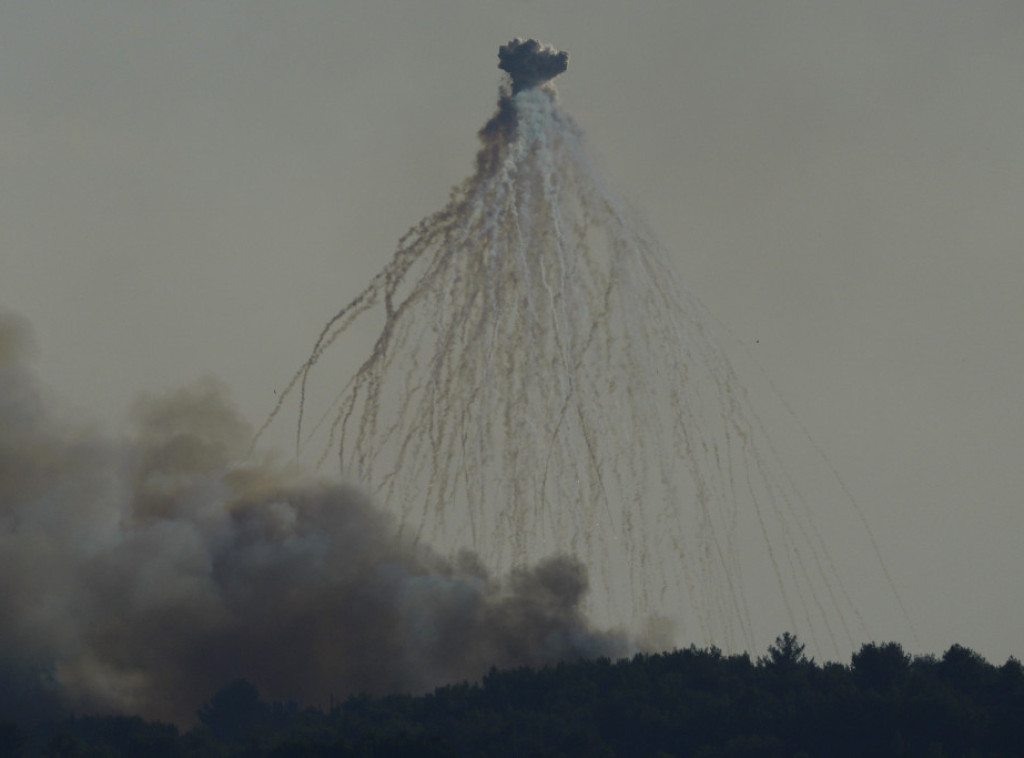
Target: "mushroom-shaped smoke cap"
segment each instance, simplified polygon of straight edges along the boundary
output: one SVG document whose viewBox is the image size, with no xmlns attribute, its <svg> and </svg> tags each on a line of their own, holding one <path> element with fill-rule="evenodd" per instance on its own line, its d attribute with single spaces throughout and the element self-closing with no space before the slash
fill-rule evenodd
<svg viewBox="0 0 1024 758">
<path fill-rule="evenodd" d="M 568 53 L 542 44 L 534 39 L 524 40 L 517 38 L 499 48 L 499 68 L 511 74 L 513 94 L 543 84 L 566 70 L 568 63 Z"/>
</svg>

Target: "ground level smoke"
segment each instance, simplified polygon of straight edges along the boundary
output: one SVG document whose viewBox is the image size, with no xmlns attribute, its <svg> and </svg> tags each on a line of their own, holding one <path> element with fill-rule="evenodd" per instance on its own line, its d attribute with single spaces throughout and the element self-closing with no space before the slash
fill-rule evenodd
<svg viewBox="0 0 1024 758">
<path fill-rule="evenodd" d="M 270 696 L 323 705 L 331 693 L 424 691 L 441 683 L 480 676 L 491 666 L 538 665 L 574 656 L 625 653 L 623 638 L 591 630 L 579 607 L 588 584 L 584 568 L 571 558 L 556 557 L 497 579 L 470 552 L 448 561 L 422 546 L 397 539 L 393 522 L 357 491 L 331 484 L 306 482 L 268 461 L 242 463 L 251 434 L 214 383 L 203 383 L 168 396 L 139 401 L 134 411 L 136 433 L 117 440 L 58 420 L 26 364 L 28 331 L 18 319 L 3 315 L 0 319 L 0 603 L 0 719 L 30 717 L 72 709 L 78 712 L 128 712 L 186 723 L 209 694 L 233 679 L 246 676 Z"/>
</svg>

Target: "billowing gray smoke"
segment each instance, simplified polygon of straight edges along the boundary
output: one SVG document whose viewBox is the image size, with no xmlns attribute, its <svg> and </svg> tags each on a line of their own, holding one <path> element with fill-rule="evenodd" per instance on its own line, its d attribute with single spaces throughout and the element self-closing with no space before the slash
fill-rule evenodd
<svg viewBox="0 0 1024 758">
<path fill-rule="evenodd" d="M 512 81 L 513 95 L 525 89 L 540 85 L 567 70 L 568 53 L 542 44 L 534 39 L 524 40 L 517 38 L 499 48 L 499 67 L 510 74 Z"/>
<path fill-rule="evenodd" d="M 246 676 L 267 695 L 323 705 L 330 693 L 423 691 L 443 682 L 478 677 L 491 666 L 536 665 L 581 655 L 625 653 L 621 637 L 591 631 L 580 609 L 587 578 L 579 563 L 559 557 L 501 579 L 490 577 L 471 553 L 452 561 L 397 539 L 391 521 L 356 491 L 332 484 L 303 481 L 267 460 L 242 462 L 251 432 L 224 401 L 222 389 L 210 382 L 136 404 L 136 433 L 129 439 L 114 439 L 58 421 L 26 365 L 27 329 L 18 319 L 0 315 L 0 664 L 0 719 L 27 717 L 70 709 L 80 712 L 132 712 L 188 724 L 197 706 L 229 680 Z"/>
</svg>

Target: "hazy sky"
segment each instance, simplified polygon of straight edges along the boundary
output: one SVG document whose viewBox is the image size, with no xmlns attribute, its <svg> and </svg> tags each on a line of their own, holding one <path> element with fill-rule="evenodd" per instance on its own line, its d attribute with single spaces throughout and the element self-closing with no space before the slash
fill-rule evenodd
<svg viewBox="0 0 1024 758">
<path fill-rule="evenodd" d="M 569 71 L 557 81 L 562 103 L 584 128 L 606 171 L 671 251 L 683 279 L 765 369 L 864 508 L 920 634 L 919 651 L 939 652 L 959 641 L 997 662 L 1024 654 L 1024 507 L 1024 258 L 1024 6 L 1017 2 L 653 2 L 436 0 L 432 2 L 106 2 L 2 4 L 0 17 L 0 306 L 25 316 L 35 328 L 39 372 L 54 394 L 80 415 L 114 427 L 137 392 L 170 389 L 211 373 L 227 384 L 245 416 L 258 424 L 307 352 L 320 326 L 387 261 L 401 233 L 445 202 L 450 187 L 470 172 L 477 130 L 493 111 L 498 81 L 497 47 L 514 36 L 534 36 L 571 52 Z"/>
</svg>

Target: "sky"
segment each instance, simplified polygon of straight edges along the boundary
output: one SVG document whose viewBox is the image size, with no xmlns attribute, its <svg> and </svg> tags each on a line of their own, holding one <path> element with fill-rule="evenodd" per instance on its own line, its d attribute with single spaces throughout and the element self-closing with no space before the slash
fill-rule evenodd
<svg viewBox="0 0 1024 758">
<path fill-rule="evenodd" d="M 440 206 L 472 167 L 477 131 L 493 112 L 498 82 L 497 47 L 513 37 L 533 36 L 570 52 L 569 70 L 556 82 L 562 104 L 582 126 L 606 174 L 661 239 L 682 279 L 726 327 L 735 345 L 763 368 L 864 510 L 918 632 L 908 649 L 938 653 L 957 641 L 998 662 L 1023 655 L 1024 413 L 1024 259 L 1024 148 L 1024 7 L 1015 2 L 688 2 L 563 0 L 156 3 L 2 4 L 0 14 L 0 304 L 31 322 L 38 375 L 68 413 L 116 430 L 139 392 L 167 392 L 209 375 L 223 381 L 244 417 L 259 425 L 321 327 L 389 258 L 401 234 Z"/>
</svg>

